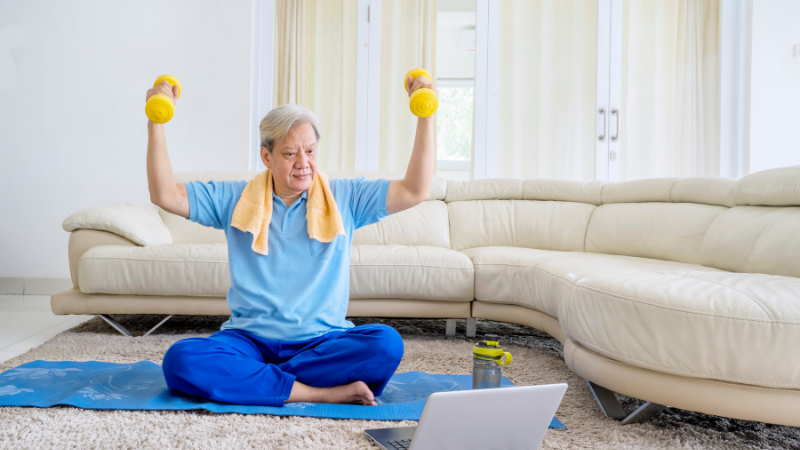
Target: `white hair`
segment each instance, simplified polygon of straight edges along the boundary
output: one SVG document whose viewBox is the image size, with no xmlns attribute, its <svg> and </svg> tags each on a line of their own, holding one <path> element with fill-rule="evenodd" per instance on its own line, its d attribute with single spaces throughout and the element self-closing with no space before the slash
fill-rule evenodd
<svg viewBox="0 0 800 450">
<path fill-rule="evenodd" d="M 306 123 L 312 124 L 318 144 L 321 136 L 320 132 L 321 124 L 312 111 L 299 105 L 291 104 L 286 104 L 273 109 L 262 119 L 259 126 L 261 142 L 261 146 L 266 147 L 270 153 L 272 153 L 275 142 L 283 140 L 292 127 Z"/>
</svg>

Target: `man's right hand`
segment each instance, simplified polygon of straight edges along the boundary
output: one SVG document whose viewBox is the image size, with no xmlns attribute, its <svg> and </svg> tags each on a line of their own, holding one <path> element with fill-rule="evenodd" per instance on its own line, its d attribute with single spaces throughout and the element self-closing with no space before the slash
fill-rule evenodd
<svg viewBox="0 0 800 450">
<path fill-rule="evenodd" d="M 188 194 L 185 184 L 176 182 L 167 151 L 164 127 L 159 124 L 152 122 L 148 117 L 148 138 L 147 165 L 148 185 L 151 202 L 168 212 L 179 215 L 188 219 L 190 211 L 188 200 Z M 161 94 L 166 96 L 177 102 L 178 86 L 173 86 L 167 81 L 163 81 L 147 91 L 146 101 L 154 95 Z"/>
</svg>

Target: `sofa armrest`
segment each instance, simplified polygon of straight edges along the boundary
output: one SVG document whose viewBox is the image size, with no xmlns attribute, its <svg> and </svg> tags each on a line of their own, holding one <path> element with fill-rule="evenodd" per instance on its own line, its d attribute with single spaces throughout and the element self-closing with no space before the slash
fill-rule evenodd
<svg viewBox="0 0 800 450">
<path fill-rule="evenodd" d="M 172 244 L 172 237 L 170 231 L 163 222 L 155 205 L 146 205 L 127 203 L 118 203 L 107 206 L 85 208 L 70 215 L 62 222 L 62 228 L 69 232 L 80 229 L 88 229 L 111 232 L 127 239 L 141 246 L 167 244 Z"/>
<path fill-rule="evenodd" d="M 126 246 L 139 246 L 130 240 L 110 232 L 90 229 L 79 229 L 70 233 L 68 248 L 69 267 L 74 288 L 79 289 L 79 267 L 80 259 L 86 251 L 95 246 L 105 245 Z"/>
</svg>

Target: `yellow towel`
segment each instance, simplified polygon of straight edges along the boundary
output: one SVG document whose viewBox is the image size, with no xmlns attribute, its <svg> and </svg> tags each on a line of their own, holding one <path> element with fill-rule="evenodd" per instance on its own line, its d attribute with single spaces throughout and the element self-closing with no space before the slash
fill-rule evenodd
<svg viewBox="0 0 800 450">
<path fill-rule="evenodd" d="M 273 178 L 270 169 L 266 169 L 247 184 L 233 212 L 231 226 L 246 232 L 252 233 L 254 237 L 252 248 L 256 252 L 263 255 L 268 255 L 268 233 L 272 215 L 273 205 Z M 331 242 L 339 235 L 346 235 L 341 216 L 330 188 L 327 177 L 324 173 L 318 171 L 308 191 L 307 200 L 307 223 L 309 238 L 324 242 Z"/>
</svg>

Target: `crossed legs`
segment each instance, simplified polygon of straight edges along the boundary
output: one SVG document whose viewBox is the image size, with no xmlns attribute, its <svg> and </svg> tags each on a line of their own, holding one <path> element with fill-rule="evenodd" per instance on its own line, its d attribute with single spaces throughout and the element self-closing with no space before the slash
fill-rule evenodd
<svg viewBox="0 0 800 450">
<path fill-rule="evenodd" d="M 381 393 L 399 364 L 403 354 L 403 343 L 399 335 L 393 328 L 378 324 L 360 326 L 341 332 L 332 332 L 306 341 L 277 341 L 264 339 L 242 330 L 222 330 L 207 338 L 189 338 L 176 342 L 166 353 L 162 365 L 167 385 L 172 389 L 188 394 L 228 403 L 275 406 L 283 406 L 284 402 L 355 403 L 371 405 Z"/>
</svg>

